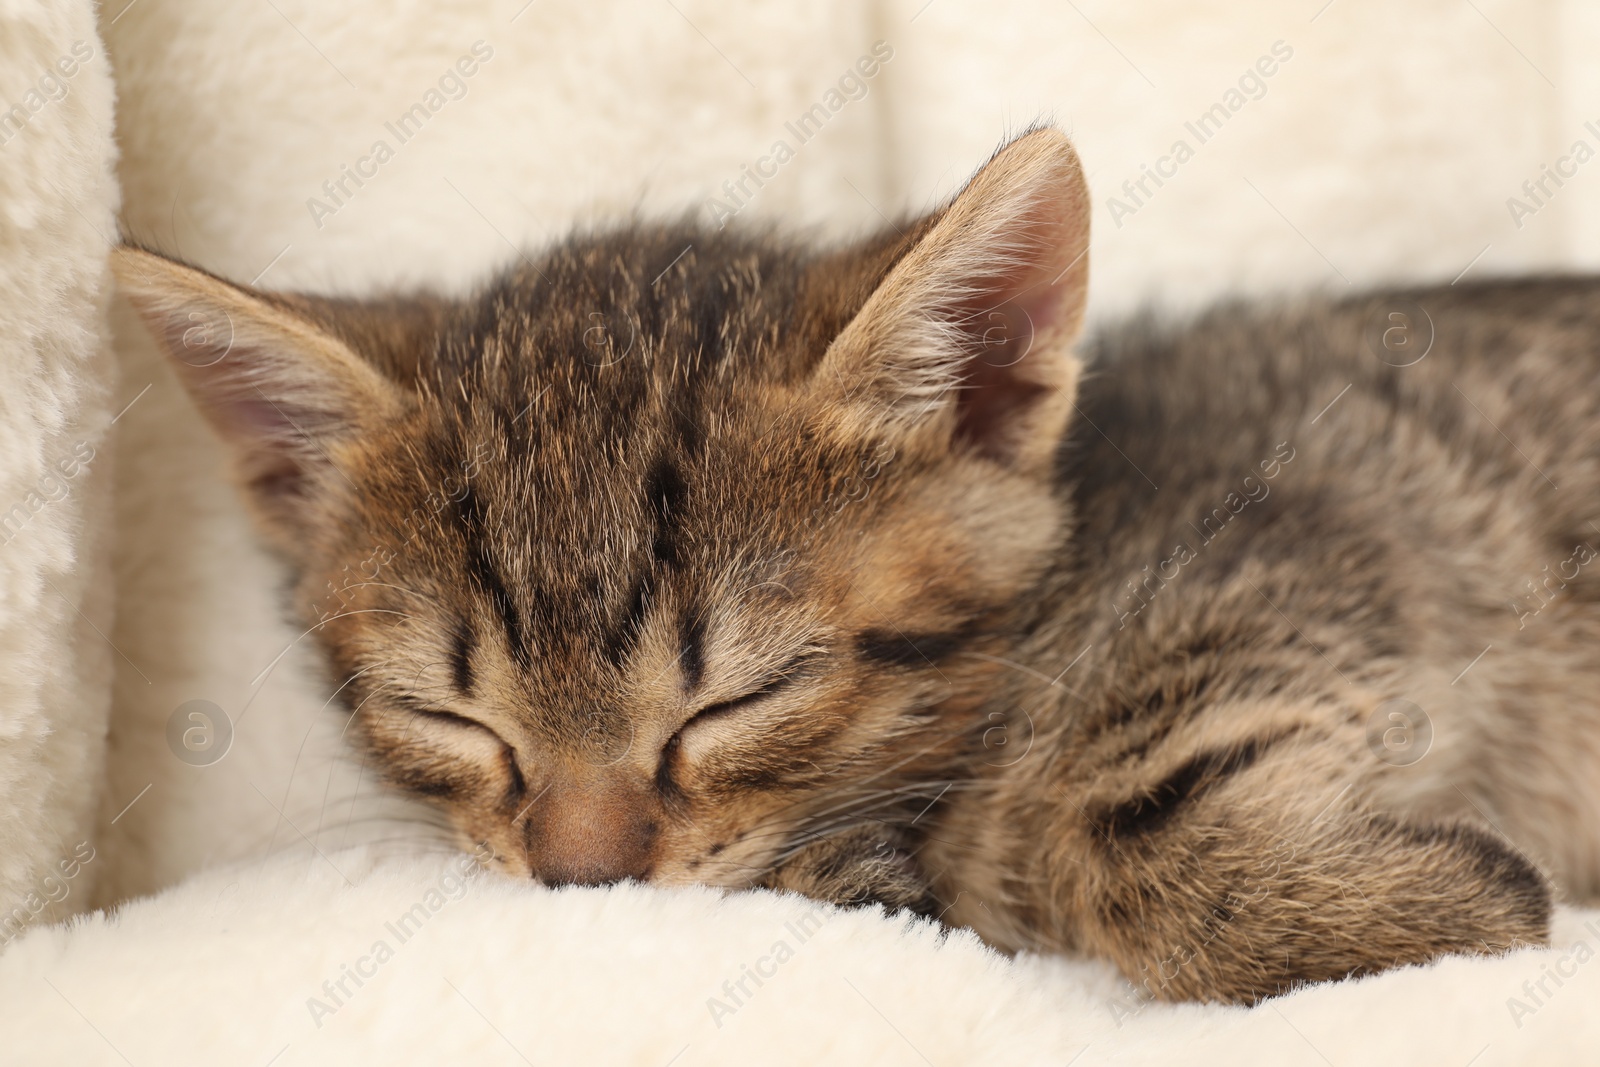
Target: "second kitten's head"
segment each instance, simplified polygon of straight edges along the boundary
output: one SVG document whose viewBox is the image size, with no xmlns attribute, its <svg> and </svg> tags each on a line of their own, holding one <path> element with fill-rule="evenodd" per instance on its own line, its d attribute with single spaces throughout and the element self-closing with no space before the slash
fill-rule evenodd
<svg viewBox="0 0 1600 1067">
<path fill-rule="evenodd" d="M 567 241 L 460 303 L 428 297 L 355 302 L 253 292 L 141 250 L 119 251 L 116 273 L 213 426 L 232 447 L 238 477 L 264 530 L 296 569 L 296 605 L 322 645 L 367 755 L 387 780 L 442 804 L 467 842 L 488 842 L 507 866 L 552 882 L 657 881 L 749 885 L 798 844 L 861 820 L 885 818 L 970 752 L 975 708 L 1007 632 L 1065 535 L 1066 505 L 1052 483 L 1054 455 L 1071 410 L 1078 366 L 1071 353 L 1085 297 L 1088 202 L 1077 158 L 1059 132 L 1041 128 L 1005 146 L 947 207 L 849 248 L 818 251 L 770 237 L 643 226 Z"/>
</svg>

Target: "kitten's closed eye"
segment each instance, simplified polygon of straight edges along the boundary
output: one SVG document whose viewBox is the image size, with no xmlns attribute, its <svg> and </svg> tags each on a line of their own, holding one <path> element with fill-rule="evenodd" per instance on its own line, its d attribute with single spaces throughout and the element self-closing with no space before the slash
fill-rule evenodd
<svg viewBox="0 0 1600 1067">
<path fill-rule="evenodd" d="M 706 727 L 731 721 L 741 712 L 752 710 L 767 698 L 792 687 L 806 676 L 805 666 L 819 654 L 816 649 L 801 652 L 769 675 L 738 695 L 703 706 L 692 714 L 665 743 L 662 749 L 656 777 L 657 788 L 665 795 L 675 793 L 678 788 L 674 775 L 675 767 L 685 739 Z"/>
<path fill-rule="evenodd" d="M 500 746 L 511 747 L 492 728 L 478 720 L 452 712 L 436 708 L 415 708 L 410 711 L 414 722 L 434 723 L 460 730 L 470 730 L 493 739 Z"/>
<path fill-rule="evenodd" d="M 797 671 L 810 658 L 810 654 L 801 654 L 763 681 L 738 696 L 706 705 L 693 714 L 679 730 L 679 734 L 690 727 L 716 720 L 753 705 L 762 699 L 792 686 L 797 680 Z"/>
<path fill-rule="evenodd" d="M 438 708 L 413 708 L 407 726 L 407 733 L 423 741 L 434 741 L 453 755 L 475 763 L 499 762 L 509 777 L 512 796 L 520 796 L 526 792 L 526 782 L 519 764 L 517 750 L 490 726 L 476 719 Z"/>
</svg>

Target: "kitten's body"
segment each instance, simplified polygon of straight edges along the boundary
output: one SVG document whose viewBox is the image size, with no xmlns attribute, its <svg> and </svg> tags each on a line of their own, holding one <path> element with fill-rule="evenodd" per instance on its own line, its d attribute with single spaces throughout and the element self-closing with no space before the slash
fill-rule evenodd
<svg viewBox="0 0 1600 1067">
<path fill-rule="evenodd" d="M 941 879 L 950 914 L 1001 945 L 1040 947 L 1040 907 L 1075 917 L 1058 935 L 1064 944 L 1105 946 L 1108 916 L 1137 916 L 1127 884 L 1095 907 L 1062 908 L 1039 890 L 1058 871 L 1057 895 L 1094 900 L 1091 872 L 1112 848 L 1132 867 L 1200 854 L 1256 817 L 1279 842 L 1283 868 L 1317 863 L 1291 818 L 1270 830 L 1282 807 L 1366 808 L 1425 824 L 1496 826 L 1580 899 L 1600 889 L 1600 567 L 1600 398 L 1600 281 L 1552 279 L 1465 286 L 1269 309 L 1221 308 L 1190 325 L 1157 331 L 1142 321 L 1106 332 L 1092 348 L 1075 431 L 1062 452 L 1062 477 L 1072 488 L 1078 526 L 1042 596 L 1043 620 L 1013 655 L 1019 668 L 992 709 L 1007 720 L 980 766 L 997 788 L 954 803 L 922 855 Z M 1225 950 L 1266 881 L 1254 859 L 1221 881 L 1200 870 L 1178 880 L 1238 916 L 1158 931 L 1144 953 L 1154 991 L 1196 990 L 1190 977 L 1157 962 Z M 1372 345 L 1371 323 L 1392 308 L 1422 306 L 1437 330 L 1428 354 L 1410 367 Z M 1373 712 L 1393 697 L 1414 702 L 1429 720 L 1407 724 Z M 1197 756 L 1215 755 L 1227 773 L 1184 775 Z M 1358 906 L 1346 937 L 1372 938 Z M 1268 903 L 1265 934 L 1292 918 Z M 1349 947 L 1311 942 L 1298 950 L 1334 954 Z M 1336 926 L 1312 920 L 1316 939 L 1336 936 Z M 1371 871 L 1348 871 L 1351 893 Z"/>
<path fill-rule="evenodd" d="M 1550 894 L 1534 867 L 1488 820 L 1579 894 L 1596 890 L 1594 655 L 1597 580 L 1584 569 L 1530 619 L 1509 604 L 1600 532 L 1586 525 L 1600 472 L 1595 349 L 1600 323 L 1588 283 L 1558 282 L 1417 294 L 1438 329 L 1430 353 L 1410 368 L 1386 367 L 1362 340 L 1379 300 L 1258 315 L 1223 312 L 1172 336 L 1108 334 L 1081 392 L 1071 348 L 1086 291 L 1087 197 L 1072 150 L 1048 129 L 1014 141 L 945 210 L 853 248 L 821 253 L 768 237 L 648 227 L 570 242 L 458 306 L 431 299 L 379 307 L 254 294 L 142 253 L 123 253 L 118 272 L 219 431 L 238 446 L 240 475 L 264 525 L 298 569 L 297 604 L 324 646 L 369 756 L 388 780 L 439 799 L 469 841 L 490 843 L 508 870 L 559 883 L 623 879 L 791 887 L 831 900 L 902 903 L 974 927 L 999 946 L 1098 951 L 1158 995 L 1250 1000 L 1293 983 L 1545 937 Z M 1380 761 L 1367 722 L 1394 697 L 1427 709 L 1433 748 L 1407 767 Z"/>
</svg>

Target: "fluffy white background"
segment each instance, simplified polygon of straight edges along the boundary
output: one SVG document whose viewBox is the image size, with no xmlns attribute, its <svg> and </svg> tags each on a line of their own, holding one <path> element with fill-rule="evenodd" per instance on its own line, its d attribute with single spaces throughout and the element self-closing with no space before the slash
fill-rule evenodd
<svg viewBox="0 0 1600 1067">
<path fill-rule="evenodd" d="M 0 3 L 0 798 L 0 918 L 15 911 L 55 913 L 49 900 L 62 894 L 58 864 L 94 834 L 109 707 L 111 576 L 105 549 L 111 458 L 105 444 L 112 363 L 104 321 L 109 281 L 105 260 L 115 231 L 110 72 L 88 6 Z M 93 871 L 83 873 L 79 900 L 87 895 Z M 72 54 L 74 45 L 91 59 L 80 65 Z M 65 57 L 69 78 L 55 67 Z"/>
<path fill-rule="evenodd" d="M 115 427 L 114 630 L 104 625 L 110 582 L 91 565 L 108 493 L 86 488 L 33 519 L 36 550 L 0 549 L 6 734 L 0 760 L 8 811 L 0 888 L 20 893 L 100 803 L 95 857 L 67 903 L 110 905 L 166 890 L 74 929 L 40 929 L 0 957 L 0 1017 L 17 1062 L 342 1062 L 370 1047 L 394 1062 L 766 1062 L 1199 1062 L 1494 1063 L 1593 1061 L 1600 966 L 1584 965 L 1532 1016 L 1513 1021 L 1507 1005 L 1562 952 L 1461 962 L 1309 991 L 1252 1011 L 1152 1007 L 1117 1028 L 1110 1006 L 1120 984 L 1098 964 L 998 959 L 975 945 L 866 914 L 836 915 L 749 1007 L 717 1029 L 704 1002 L 807 906 L 793 900 L 625 890 L 554 893 L 487 881 L 445 909 L 339 1014 L 315 1027 L 305 1001 L 438 879 L 437 860 L 400 859 L 429 836 L 340 754 L 341 727 L 309 651 L 280 616 L 281 573 L 254 543 L 213 440 L 124 307 L 113 314 L 122 383 L 114 404 L 99 395 L 112 367 L 93 356 L 112 193 L 103 178 L 110 98 L 103 65 L 52 112 L 60 133 L 0 148 L 7 331 L 0 487 L 24 491 L 52 440 L 96 426 L 137 398 Z M 698 206 L 761 154 L 879 38 L 896 50 L 882 74 L 756 196 L 747 213 L 845 236 L 952 191 L 1008 131 L 1051 115 L 1076 136 L 1096 191 L 1092 315 L 1097 321 L 1152 301 L 1181 307 L 1217 296 L 1593 264 L 1600 230 L 1599 162 L 1589 164 L 1519 229 L 1504 202 L 1570 146 L 1600 114 L 1600 13 L 1575 1 L 1239 2 L 1202 13 L 1193 4 L 931 0 L 726 6 L 681 0 L 594 5 L 551 0 L 339 5 L 112 0 L 100 17 L 116 74 L 124 226 L 135 236 L 244 282 L 355 293 L 417 281 L 457 289 L 580 221 Z M 1117 226 L 1108 201 L 1280 39 L 1295 53 L 1159 193 Z M 359 156 L 477 40 L 495 55 L 337 214 L 316 225 L 306 201 Z M 53 15 L 0 3 L 0 84 L 11 97 L 90 22 L 85 4 L 59 2 Z M 238 724 L 233 749 L 214 767 L 186 767 L 166 749 L 167 718 L 190 699 L 214 700 Z M 108 772 L 95 775 L 111 649 L 47 593 L 45 575 L 83 606 L 117 648 Z M 1600 942 L 1567 916 L 1561 938 Z"/>
<path fill-rule="evenodd" d="M 1473 276 L 1600 264 L 1600 161 L 1593 161 L 1519 229 L 1505 203 L 1581 138 L 1600 151 L 1600 138 L 1583 124 L 1600 120 L 1600 7 L 1577 0 L 1403 0 L 1236 0 L 1225 5 L 1166 0 L 1062 3 L 890 0 L 883 31 L 903 47 L 888 103 L 894 118 L 890 185 L 918 199 L 953 190 L 1003 127 L 1050 114 L 1074 135 L 1095 193 L 1091 311 L 1102 318 L 1152 302 L 1180 307 L 1238 292 L 1258 295 L 1411 281 L 1450 282 L 1472 265 Z M 1266 84 L 1203 145 L 1186 130 L 1277 42 L 1293 52 Z M 1108 200 L 1121 192 L 1182 137 L 1196 154 L 1133 215 L 1114 222 Z"/>
<path fill-rule="evenodd" d="M 625 888 L 542 892 L 498 878 L 476 882 L 458 901 L 446 898 L 404 944 L 387 927 L 438 888 L 446 860 L 382 863 L 344 852 L 330 860 L 290 860 L 203 875 L 110 921 L 35 932 L 0 959 L 0 1021 L 6 1062 L 97 1065 L 222 1064 L 617 1064 L 635 1067 L 848 1064 L 882 1067 L 1146 1064 L 1442 1065 L 1589 1064 L 1600 1039 L 1600 962 L 1577 963 L 1560 951 L 1492 960 L 1450 960 L 1361 982 L 1315 987 L 1256 1009 L 1150 1006 L 1120 1026 L 1106 1006 L 1126 991 L 1106 966 L 1055 959 L 1003 960 L 970 938 L 860 912 L 831 912 L 816 926 L 798 927 L 814 906 L 795 897 Z M 733 1014 L 712 1013 L 707 1003 L 780 941 L 794 952 Z M 1502 1002 L 1563 958 L 1570 976 L 1518 1029 Z M 313 996 L 332 1006 L 322 986 L 362 960 L 381 939 L 394 953 L 327 1015 L 307 1007 Z M 1559 942 L 1600 940 L 1568 919 L 1557 932 Z M 803 943 L 789 927 L 816 930 Z"/>
</svg>

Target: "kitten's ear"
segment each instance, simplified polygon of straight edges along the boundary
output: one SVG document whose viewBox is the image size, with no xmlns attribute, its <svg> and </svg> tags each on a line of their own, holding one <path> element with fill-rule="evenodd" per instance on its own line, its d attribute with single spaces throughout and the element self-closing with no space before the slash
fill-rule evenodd
<svg viewBox="0 0 1600 1067">
<path fill-rule="evenodd" d="M 1082 324 L 1087 288 L 1090 201 L 1077 155 L 1061 131 L 1044 127 L 1022 135 L 997 152 L 945 209 L 924 222 L 919 236 L 828 349 L 818 373 L 825 388 L 839 390 L 834 409 L 843 412 L 846 434 L 913 436 L 942 446 L 963 445 L 1019 469 L 1047 470 L 1072 407 L 1080 367 L 1071 349 Z"/>
<path fill-rule="evenodd" d="M 315 522 L 319 486 L 343 475 L 336 466 L 343 444 L 386 423 L 404 410 L 403 393 L 338 339 L 281 300 L 221 280 L 202 271 L 149 252 L 125 246 L 113 252 L 113 267 L 120 287 L 164 349 L 206 418 L 232 447 L 237 471 L 269 533 L 288 549 L 301 544 Z"/>
</svg>

